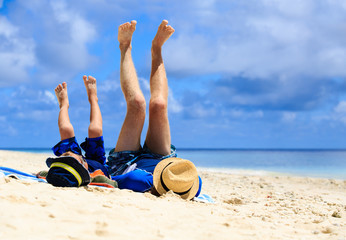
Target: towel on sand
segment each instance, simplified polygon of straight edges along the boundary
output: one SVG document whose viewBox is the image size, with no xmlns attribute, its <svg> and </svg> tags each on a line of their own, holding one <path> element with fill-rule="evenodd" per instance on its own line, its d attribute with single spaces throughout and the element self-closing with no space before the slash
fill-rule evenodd
<svg viewBox="0 0 346 240">
<path fill-rule="evenodd" d="M 47 183 L 45 179 L 41 177 L 40 177 L 17 170 L 10 168 L 4 167 L 0 167 L 0 178 L 3 177 L 12 177 L 20 180 L 29 181 L 43 182 Z M 114 186 L 108 186 L 110 185 L 106 183 L 108 182 L 102 183 L 103 176 L 98 175 L 100 174 L 95 174 L 94 178 L 95 178 L 94 182 L 92 181 L 93 184 L 88 184 L 94 186 L 101 187 L 105 187 L 114 188 Z M 192 199 L 195 201 L 207 203 L 215 203 L 214 201 L 209 195 L 205 194 L 202 194 Z"/>
<path fill-rule="evenodd" d="M 0 177 L 11 177 L 22 180 L 29 181 L 46 182 L 46 180 L 37 178 L 35 175 L 30 174 L 17 170 L 10 168 L 4 167 L 0 167 Z"/>
</svg>

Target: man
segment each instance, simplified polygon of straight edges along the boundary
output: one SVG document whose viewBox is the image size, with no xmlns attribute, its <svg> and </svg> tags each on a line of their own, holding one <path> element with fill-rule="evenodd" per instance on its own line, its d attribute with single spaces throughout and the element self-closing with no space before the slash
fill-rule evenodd
<svg viewBox="0 0 346 240">
<path fill-rule="evenodd" d="M 161 163 L 160 171 L 156 175 L 161 174 L 161 181 L 164 176 L 170 176 L 175 175 L 175 180 L 182 176 L 182 181 L 177 182 L 171 179 L 172 185 L 176 186 L 190 184 L 184 182 L 188 178 L 192 178 L 189 180 L 194 186 L 194 192 L 187 194 L 185 190 L 180 192 L 183 197 L 190 199 L 199 193 L 201 186 L 201 181 L 193 164 L 185 164 L 186 160 L 177 159 L 175 147 L 171 143 L 170 129 L 167 110 L 168 96 L 168 84 L 164 65 L 162 57 L 162 46 L 168 40 L 175 30 L 169 25 L 167 20 L 163 20 L 153 40 L 151 49 L 152 61 L 150 81 L 149 124 L 144 145 L 145 146 L 141 147 L 141 134 L 145 120 L 146 108 L 146 101 L 140 88 L 132 58 L 131 52 L 132 48 L 131 42 L 133 34 L 136 28 L 136 21 L 127 22 L 119 26 L 118 38 L 121 55 L 120 70 L 120 80 L 121 86 L 127 105 L 127 112 L 118 139 L 116 146 L 110 153 L 107 162 L 111 178 L 117 182 L 120 189 L 129 189 L 140 192 L 144 192 L 150 190 L 154 190 L 153 185 L 153 176 L 155 167 Z M 173 189 L 166 186 L 164 192 Z M 164 169 L 168 174 L 162 174 Z M 187 190 L 190 192 L 191 185 Z"/>
</svg>

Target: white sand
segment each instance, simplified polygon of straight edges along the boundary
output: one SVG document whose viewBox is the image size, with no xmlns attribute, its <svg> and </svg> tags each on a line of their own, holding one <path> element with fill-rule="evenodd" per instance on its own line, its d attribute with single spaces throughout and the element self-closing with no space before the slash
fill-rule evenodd
<svg viewBox="0 0 346 240">
<path fill-rule="evenodd" d="M 262 239 L 346 239 L 346 181 L 282 176 L 253 176 L 210 172 L 199 169 L 203 182 L 203 193 L 210 194 L 216 201 L 215 205 L 183 200 L 172 194 L 158 198 L 148 193 L 143 194 L 125 190 L 90 187 L 74 188 L 57 188 L 45 183 L 30 183 L 9 178 L 0 178 L 0 239 L 157 239 Z M 45 160 L 49 155 L 4 151 L 0 151 L 0 165 L 31 173 L 46 169 Z"/>
</svg>

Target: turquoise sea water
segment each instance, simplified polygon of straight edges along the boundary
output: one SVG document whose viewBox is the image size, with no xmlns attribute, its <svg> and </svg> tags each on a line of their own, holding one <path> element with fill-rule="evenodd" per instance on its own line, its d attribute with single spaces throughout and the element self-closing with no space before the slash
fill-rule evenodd
<svg viewBox="0 0 346 240">
<path fill-rule="evenodd" d="M 221 169 L 227 172 L 229 169 L 246 170 L 265 171 L 312 177 L 318 177 L 342 179 L 346 179 L 346 150 L 182 150 L 178 156 L 192 160 L 197 166 L 201 167 Z"/>
<path fill-rule="evenodd" d="M 319 177 L 339 179 L 346 179 L 346 150 L 264 150 L 242 149 L 238 150 L 234 149 L 178 149 L 178 157 L 188 159 L 194 162 L 197 167 L 212 169 L 219 171 L 230 172 L 238 171 L 251 173 L 260 173 L 273 172 L 279 174 L 288 174 L 312 177 Z M 8 149 L 11 150 L 41 153 L 51 153 L 51 150 L 45 148 L 37 149 Z M 110 149 L 106 149 L 108 154 Z"/>
</svg>

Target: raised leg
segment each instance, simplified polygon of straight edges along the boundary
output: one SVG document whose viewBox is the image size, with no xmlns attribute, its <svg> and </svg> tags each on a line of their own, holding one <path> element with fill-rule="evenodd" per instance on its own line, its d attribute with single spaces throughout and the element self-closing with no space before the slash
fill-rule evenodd
<svg viewBox="0 0 346 240">
<path fill-rule="evenodd" d="M 125 23 L 119 26 L 118 35 L 118 39 L 121 53 L 120 72 L 120 80 L 123 93 L 127 103 L 127 113 L 122 128 L 120 132 L 115 151 L 137 151 L 140 147 L 140 139 L 145 119 L 145 99 L 141 90 L 139 84 L 131 53 L 132 47 L 131 42 L 133 33 L 136 27 L 136 21 L 131 21 L 131 23 Z"/>
<path fill-rule="evenodd" d="M 171 137 L 167 111 L 168 95 L 168 86 L 166 74 L 161 51 L 162 51 L 162 47 L 166 40 L 174 33 L 174 29 L 168 25 L 168 20 L 163 20 L 158 29 L 157 33 L 152 42 L 152 47 L 151 51 L 152 55 L 152 64 L 150 82 L 151 99 L 149 105 L 149 125 L 146 140 L 147 145 L 152 152 L 163 155 L 167 155 L 170 154 Z"/>
<path fill-rule="evenodd" d="M 75 136 L 73 127 L 70 121 L 68 111 L 69 107 L 69 103 L 67 91 L 67 84 L 68 83 L 64 82 L 63 83 L 58 85 L 55 89 L 55 93 L 58 101 L 59 103 L 60 110 L 58 119 L 58 123 L 61 140 L 64 140 Z"/>
<path fill-rule="evenodd" d="M 88 137 L 90 138 L 94 138 L 102 136 L 103 132 L 102 123 L 102 117 L 99 105 L 98 106 L 98 102 L 96 80 L 94 77 L 90 76 L 88 77 L 84 75 L 83 79 L 86 89 L 90 106 L 90 124 L 88 130 Z"/>
</svg>

